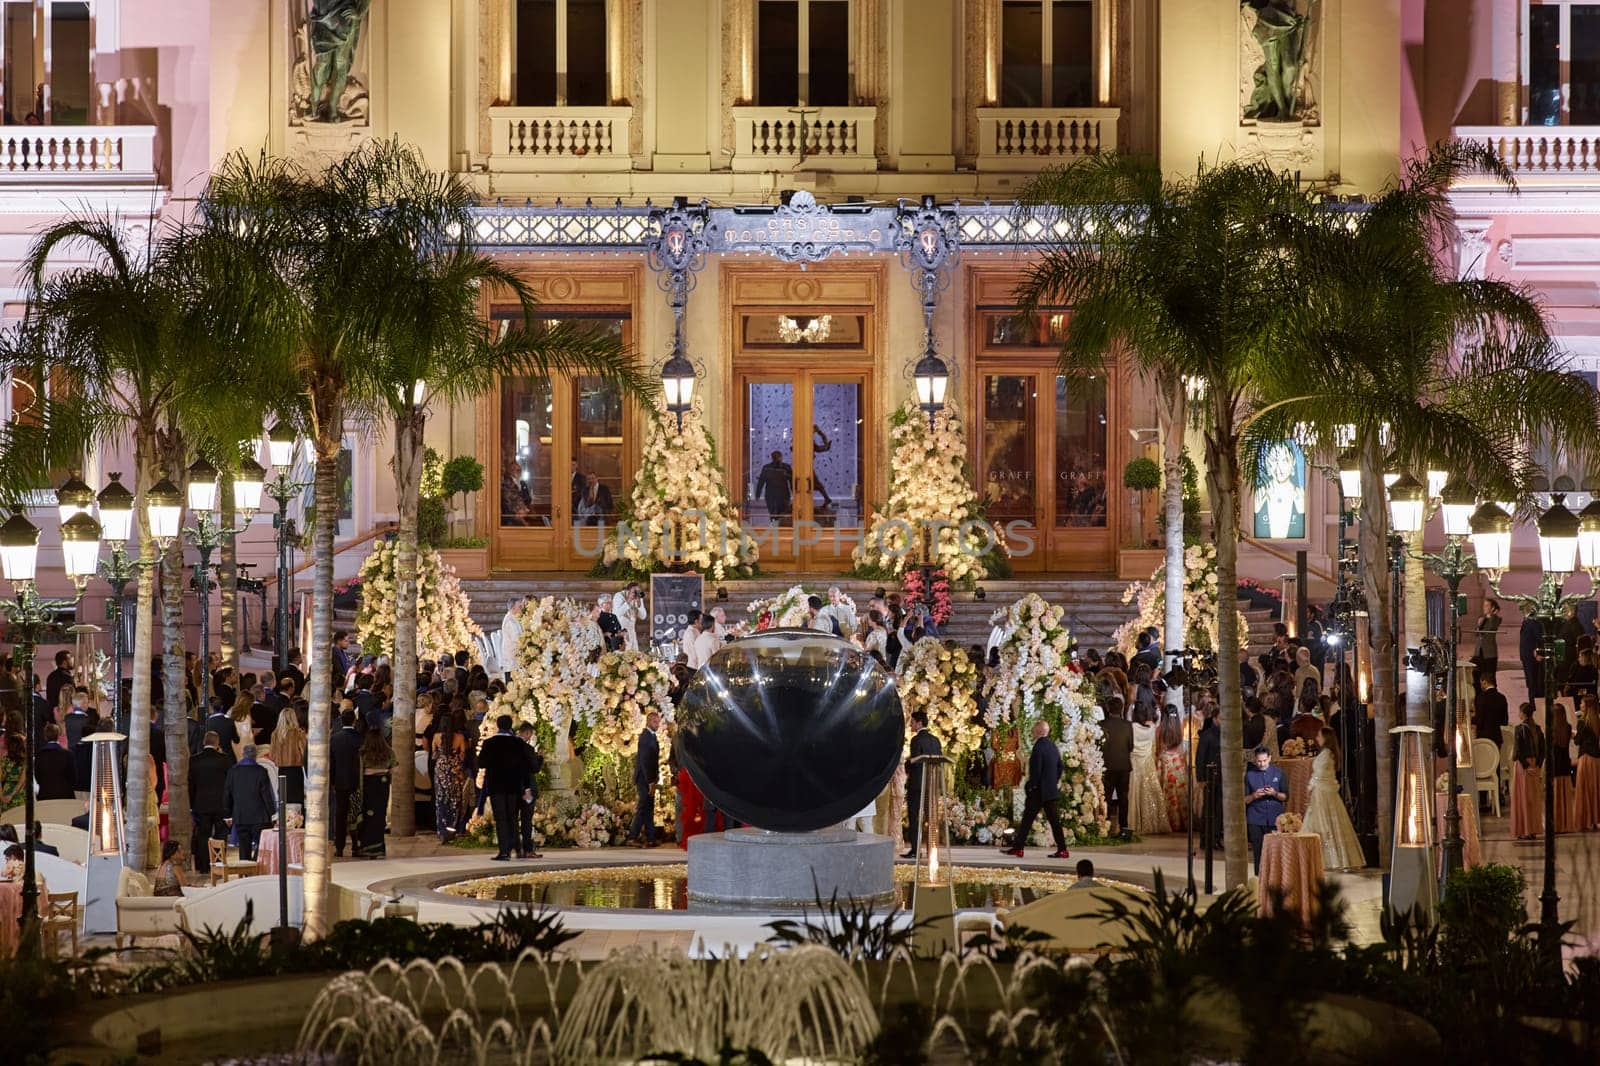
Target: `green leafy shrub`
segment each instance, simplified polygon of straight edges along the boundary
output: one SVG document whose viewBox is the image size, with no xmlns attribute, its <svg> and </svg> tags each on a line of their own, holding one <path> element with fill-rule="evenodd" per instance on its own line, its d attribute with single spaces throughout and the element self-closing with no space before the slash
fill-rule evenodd
<svg viewBox="0 0 1600 1066">
<path fill-rule="evenodd" d="M 481 491 L 484 485 L 485 473 L 483 464 L 472 455 L 457 455 L 444 464 L 441 477 L 441 495 L 448 500 L 458 494 Z"/>
<path fill-rule="evenodd" d="M 1125 466 L 1123 474 L 1123 484 L 1125 488 L 1141 492 L 1155 490 L 1161 486 L 1161 469 L 1155 462 L 1147 457 L 1138 457 L 1128 462 Z"/>
<path fill-rule="evenodd" d="M 444 501 L 437 497 L 424 497 L 419 499 L 418 510 L 418 538 L 419 548 L 438 547 L 449 538 L 447 511 Z"/>
</svg>

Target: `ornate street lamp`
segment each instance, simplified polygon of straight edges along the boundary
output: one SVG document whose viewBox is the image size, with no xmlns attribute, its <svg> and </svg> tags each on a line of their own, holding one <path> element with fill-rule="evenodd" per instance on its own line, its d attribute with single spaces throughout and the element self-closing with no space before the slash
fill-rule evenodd
<svg viewBox="0 0 1600 1066">
<path fill-rule="evenodd" d="M 102 536 L 110 545 L 110 557 L 100 566 L 100 576 L 111 588 L 113 595 L 108 604 L 107 617 L 113 627 L 113 705 L 118 731 L 126 735 L 129 727 L 126 717 L 128 710 L 123 698 L 123 663 L 126 653 L 123 614 L 126 588 L 136 577 L 143 562 L 130 559 L 125 548 L 131 535 L 135 501 L 134 493 L 120 483 L 120 473 L 108 474 L 108 483 L 98 496 Z"/>
<path fill-rule="evenodd" d="M 59 518 L 60 522 L 64 523 L 76 514 L 87 514 L 93 509 L 95 498 L 92 488 L 81 479 L 76 472 L 72 472 L 67 479 L 58 489 L 56 494 Z"/>
<path fill-rule="evenodd" d="M 1418 532 L 1423 526 L 1426 499 L 1424 486 L 1409 474 L 1400 474 L 1388 487 L 1390 517 L 1392 529 L 1398 534 L 1409 535 Z"/>
<path fill-rule="evenodd" d="M 296 441 L 297 436 L 293 426 L 286 421 L 279 421 L 267 434 L 269 464 L 281 471 L 285 471 L 293 465 Z"/>
<path fill-rule="evenodd" d="M 949 371 L 947 365 L 937 354 L 929 334 L 924 353 L 916 365 L 913 372 L 919 408 L 927 414 L 930 431 L 934 428 L 936 417 L 945 406 L 949 380 Z"/>
<path fill-rule="evenodd" d="M 681 431 L 684 413 L 691 411 L 697 377 L 694 366 L 684 355 L 680 344 L 675 346 L 673 353 L 663 366 L 661 371 L 666 409 L 676 416 L 677 426 Z"/>
<path fill-rule="evenodd" d="M 253 457 L 246 457 L 241 461 L 239 473 L 233 478 L 233 485 L 236 511 L 240 514 L 246 526 L 259 511 L 266 474 L 265 470 Z"/>
<path fill-rule="evenodd" d="M 1343 452 L 1339 457 L 1338 473 L 1341 495 L 1344 501 L 1346 510 L 1354 510 L 1362 498 L 1360 457 L 1357 451 L 1352 448 Z"/>
<path fill-rule="evenodd" d="M 158 549 L 163 552 L 178 535 L 184 496 L 169 479 L 164 478 L 146 492 L 146 508 L 150 534 Z"/>
<path fill-rule="evenodd" d="M 1489 515 L 1484 522 L 1485 533 L 1480 543 L 1475 531 L 1475 541 L 1504 554 L 1495 559 L 1497 570 L 1489 571 L 1496 594 L 1518 605 L 1524 616 L 1538 620 L 1540 627 L 1547 723 L 1555 718 L 1555 690 L 1556 628 L 1566 608 L 1588 597 L 1563 593 L 1563 584 L 1579 565 L 1580 546 L 1584 541 L 1584 521 L 1564 505 L 1561 493 L 1555 493 L 1555 501 L 1537 520 L 1542 576 L 1538 590 L 1533 596 L 1505 594 L 1498 584 L 1509 564 L 1510 522 L 1507 518 L 1502 542 L 1499 530 L 1499 516 Z M 1556 867 L 1553 776 L 1546 771 L 1544 785 L 1544 887 L 1540 897 L 1541 947 L 1559 961 L 1560 937 Z M 1590 555 L 1585 561 L 1593 585 L 1596 573 L 1600 573 L 1600 558 L 1593 554 L 1595 543 L 1591 526 Z"/>
<path fill-rule="evenodd" d="M 203 458 L 196 461 L 188 467 L 188 480 L 187 499 L 189 510 L 203 514 L 216 510 L 219 493 L 217 468 Z"/>
<path fill-rule="evenodd" d="M 33 673 L 33 651 L 59 610 L 76 607 L 78 596 L 68 601 L 38 597 L 34 587 L 40 530 L 20 514 L 15 514 L 0 527 L 0 574 L 15 586 L 14 600 L 0 602 L 0 612 L 15 632 L 14 653 L 20 677 L 30 679 Z M 21 951 L 31 951 L 38 943 L 37 936 L 30 936 L 38 919 L 38 898 L 35 863 L 35 789 L 24 787 L 24 865 L 20 922 L 23 934 Z M 67 571 L 80 595 L 89 574 L 93 572 L 93 557 L 98 553 L 99 524 L 85 513 L 75 513 L 62 527 L 64 554 Z M 30 708 L 24 719 L 23 781 L 30 782 L 34 779 L 33 758 L 40 739 L 36 736 L 37 717 Z"/>
</svg>

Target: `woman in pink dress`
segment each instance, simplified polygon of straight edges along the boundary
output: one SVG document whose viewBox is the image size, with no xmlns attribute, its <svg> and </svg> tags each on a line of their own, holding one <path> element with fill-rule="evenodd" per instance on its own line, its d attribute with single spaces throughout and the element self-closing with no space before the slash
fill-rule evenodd
<svg viewBox="0 0 1600 1066">
<path fill-rule="evenodd" d="M 1156 740 L 1158 752 L 1158 769 L 1170 827 L 1175 833 L 1187 830 L 1189 814 L 1189 766 L 1183 750 L 1183 728 L 1176 712 L 1168 711 L 1163 715 Z"/>
<path fill-rule="evenodd" d="M 1576 741 L 1578 750 L 1576 784 L 1573 806 L 1573 829 L 1584 832 L 1600 829 L 1600 700 L 1591 692 L 1583 695 L 1576 735 Z"/>
<path fill-rule="evenodd" d="M 1545 754 L 1544 736 L 1533 720 L 1533 705 L 1525 701 L 1519 708 L 1519 723 L 1514 730 L 1513 753 L 1514 762 L 1511 792 L 1511 830 L 1515 840 L 1536 839 L 1543 831 L 1542 789 L 1543 785 L 1542 770 Z"/>
</svg>

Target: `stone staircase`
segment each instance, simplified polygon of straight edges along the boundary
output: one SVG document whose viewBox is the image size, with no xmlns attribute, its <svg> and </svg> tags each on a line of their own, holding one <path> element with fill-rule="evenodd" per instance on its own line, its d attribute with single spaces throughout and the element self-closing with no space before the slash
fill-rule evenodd
<svg viewBox="0 0 1600 1066">
<path fill-rule="evenodd" d="M 1122 603 L 1122 595 L 1129 582 L 1106 576 L 1038 576 L 982 582 L 985 598 L 979 601 L 971 591 L 956 591 L 952 597 L 952 615 L 943 632 L 963 645 L 985 644 L 991 628 L 990 615 L 1031 591 L 1065 608 L 1067 625 L 1083 648 L 1110 646 L 1116 629 L 1134 615 L 1132 605 Z M 591 603 L 600 593 L 615 591 L 621 583 L 569 573 L 531 573 L 461 581 L 470 600 L 473 619 L 488 633 L 497 630 L 509 604 L 520 597 L 554 595 Z M 829 587 L 836 584 L 863 609 L 880 584 L 831 574 L 788 574 L 722 582 L 728 598 L 716 601 L 717 582 L 706 581 L 707 603 L 723 605 L 731 622 L 747 618 L 747 606 L 752 600 L 770 598 L 799 583 L 824 598 Z M 1273 619 L 1266 610 L 1248 611 L 1252 655 L 1270 645 Z"/>
</svg>

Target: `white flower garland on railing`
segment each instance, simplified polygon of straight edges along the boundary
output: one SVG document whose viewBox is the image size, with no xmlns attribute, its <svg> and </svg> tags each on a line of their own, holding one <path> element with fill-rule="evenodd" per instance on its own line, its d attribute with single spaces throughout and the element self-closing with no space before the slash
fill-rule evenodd
<svg viewBox="0 0 1600 1066">
<path fill-rule="evenodd" d="M 976 720 L 978 673 L 970 658 L 955 642 L 924 637 L 902 652 L 897 686 L 905 715 L 921 710 L 927 714 L 929 731 L 939 739 L 945 756 L 954 759 L 964 753 L 981 749 L 986 730 L 994 725 L 992 715 L 986 720 Z"/>
<path fill-rule="evenodd" d="M 981 504 L 968 476 L 966 439 L 958 413 L 948 404 L 936 417 L 933 429 L 913 400 L 907 400 L 890 418 L 890 490 L 887 502 L 876 510 L 852 556 L 856 568 L 899 576 L 918 564 L 916 545 L 907 542 L 907 537 L 921 530 L 938 529 L 933 564 L 944 569 L 951 584 L 969 584 L 988 576 L 979 550 L 986 550 L 986 535 L 975 526 L 962 524 L 982 517 Z"/>
<path fill-rule="evenodd" d="M 755 629 L 804 627 L 809 619 L 809 598 L 811 594 L 802 585 L 795 585 L 777 596 L 767 599 L 757 599 L 750 602 L 748 608 L 751 624 Z"/>
<path fill-rule="evenodd" d="M 1103 835 L 1107 830 L 1103 789 L 1104 762 L 1102 748 L 1101 711 L 1084 692 L 1084 676 L 1072 657 L 1072 637 L 1062 621 L 1064 611 L 1030 592 L 1006 610 L 996 612 L 993 621 L 1007 631 L 999 649 L 999 667 L 986 686 L 989 713 L 998 721 L 1016 721 L 1026 734 L 1034 721 L 1042 717 L 1058 727 L 1062 767 L 1060 814 L 1070 842 L 1080 831 Z"/>
<path fill-rule="evenodd" d="M 476 661 L 478 654 L 476 639 L 483 633 L 471 617 L 469 599 L 461 586 L 453 567 L 443 562 L 437 550 L 422 548 L 417 551 L 418 592 L 417 609 L 417 652 L 420 659 L 435 659 L 464 650 Z M 398 550 L 395 541 L 383 541 L 376 544 L 360 566 L 361 599 L 356 624 L 358 642 L 366 653 L 393 657 L 397 591 L 395 566 Z"/>
</svg>

